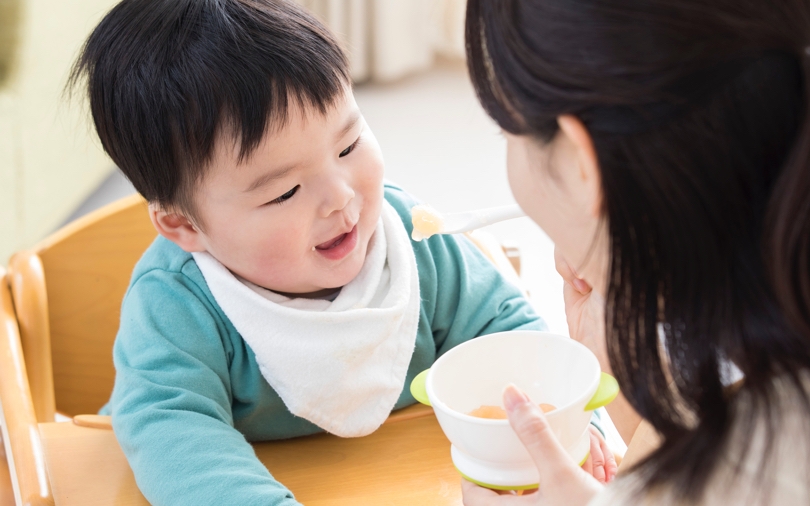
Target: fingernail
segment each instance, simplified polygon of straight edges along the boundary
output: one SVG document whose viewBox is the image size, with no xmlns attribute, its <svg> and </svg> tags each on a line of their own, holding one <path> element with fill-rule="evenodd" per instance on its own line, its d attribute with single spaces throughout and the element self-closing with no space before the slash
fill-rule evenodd
<svg viewBox="0 0 810 506">
<path fill-rule="evenodd" d="M 585 293 L 589 291 L 590 289 L 589 285 L 583 280 L 579 278 L 574 278 L 572 282 L 572 283 L 576 289 L 580 292 Z"/>
<path fill-rule="evenodd" d="M 522 405 L 530 402 L 528 397 L 513 384 L 510 384 L 505 388 L 503 396 L 505 409 L 511 411 Z"/>
</svg>

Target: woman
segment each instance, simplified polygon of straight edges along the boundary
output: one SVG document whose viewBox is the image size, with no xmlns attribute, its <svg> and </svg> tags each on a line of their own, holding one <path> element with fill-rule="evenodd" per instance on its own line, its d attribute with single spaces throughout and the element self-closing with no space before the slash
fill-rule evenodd
<svg viewBox="0 0 810 506">
<path fill-rule="evenodd" d="M 464 496 L 467 506 L 510 504 L 810 504 L 810 492 L 810 200 L 810 5 L 807 0 L 469 0 L 466 27 L 469 72 L 483 106 L 507 133 L 509 182 L 519 203 L 556 243 L 566 287 L 566 302 L 571 335 L 587 344 L 619 381 L 627 402 L 611 412 L 624 435 L 633 434 L 635 411 L 661 434 L 661 448 L 605 488 L 573 464 L 552 436 L 542 414 L 513 386 L 503 396 L 513 424 L 540 471 L 540 491 L 522 496 L 501 495 L 464 482 Z M 729 387 L 740 371 L 745 381 Z"/>
</svg>

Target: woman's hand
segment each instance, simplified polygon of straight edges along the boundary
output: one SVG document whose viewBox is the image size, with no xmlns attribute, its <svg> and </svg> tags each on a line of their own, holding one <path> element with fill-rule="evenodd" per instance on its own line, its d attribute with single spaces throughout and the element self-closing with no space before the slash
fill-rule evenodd
<svg viewBox="0 0 810 506">
<path fill-rule="evenodd" d="M 615 478 L 618 467 L 613 453 L 608 446 L 606 441 L 599 430 L 592 425 L 589 426 L 590 446 L 590 451 L 585 463 L 581 466 L 584 471 L 593 477 L 602 484 L 609 483 Z"/>
<path fill-rule="evenodd" d="M 604 300 L 599 294 L 595 293 L 590 285 L 580 277 L 562 256 L 559 250 L 555 249 L 555 265 L 558 272 L 564 279 L 564 298 L 566 315 L 570 336 L 590 349 L 598 358 L 602 371 L 607 373 L 611 372 L 605 344 L 604 315 Z"/>
<path fill-rule="evenodd" d="M 504 403 L 511 425 L 525 446 L 538 469 L 540 486 L 537 491 L 520 496 L 510 495 L 503 495 L 462 480 L 463 501 L 465 506 L 505 506 L 509 505 L 544 506 L 585 506 L 602 489 L 602 485 L 594 478 L 572 461 L 551 430 L 540 408 L 529 400 L 527 396 L 511 384 L 504 392 Z"/>
</svg>

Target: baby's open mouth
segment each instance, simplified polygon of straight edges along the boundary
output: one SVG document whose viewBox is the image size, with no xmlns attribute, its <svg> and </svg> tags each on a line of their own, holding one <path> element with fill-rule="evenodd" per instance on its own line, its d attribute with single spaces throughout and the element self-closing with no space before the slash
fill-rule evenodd
<svg viewBox="0 0 810 506">
<path fill-rule="evenodd" d="M 316 246 L 316 250 L 326 250 L 334 248 L 340 245 L 351 233 L 354 229 L 346 233 L 340 235 L 321 244 Z"/>
<path fill-rule="evenodd" d="M 316 246 L 316 249 L 323 250 L 330 249 L 339 245 L 348 235 L 348 233 L 344 233 L 331 240 Z"/>
<path fill-rule="evenodd" d="M 340 260 L 346 257 L 349 253 L 355 249 L 358 243 L 358 235 L 356 224 L 349 232 L 341 234 L 319 245 L 315 246 L 315 251 L 327 260 Z"/>
</svg>

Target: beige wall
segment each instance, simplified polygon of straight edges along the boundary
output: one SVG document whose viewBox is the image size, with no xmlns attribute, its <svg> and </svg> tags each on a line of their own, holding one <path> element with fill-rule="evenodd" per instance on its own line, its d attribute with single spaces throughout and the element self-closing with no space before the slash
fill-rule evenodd
<svg viewBox="0 0 810 506">
<path fill-rule="evenodd" d="M 0 50 L 0 58 L 11 59 L 8 75 L 0 85 L 0 265 L 4 265 L 12 252 L 32 245 L 57 227 L 109 172 L 113 164 L 103 153 L 92 129 L 84 102 L 78 100 L 70 104 L 62 97 L 62 90 L 71 64 L 85 38 L 106 12 L 115 4 L 115 0 L 0 0 L 0 16 L 16 12 L 16 21 L 0 20 L 0 29 L 16 28 L 16 36 L 11 43 L 12 52 Z M 0 43 L 8 44 L 9 37 L 1 37 Z M 17 8 L 8 8 L 14 2 Z"/>
<path fill-rule="evenodd" d="M 357 82 L 373 81 L 380 82 L 390 82 L 427 69 L 432 66 L 436 57 L 440 55 L 446 58 L 464 60 L 463 24 L 466 5 L 466 0 L 296 0 L 325 22 L 341 41 L 348 54 L 352 78 Z"/>
</svg>

